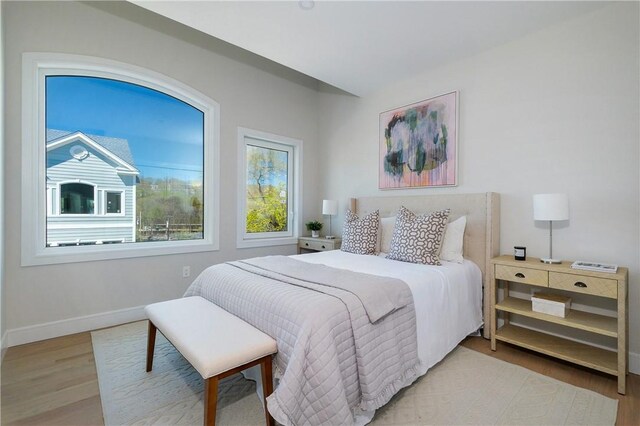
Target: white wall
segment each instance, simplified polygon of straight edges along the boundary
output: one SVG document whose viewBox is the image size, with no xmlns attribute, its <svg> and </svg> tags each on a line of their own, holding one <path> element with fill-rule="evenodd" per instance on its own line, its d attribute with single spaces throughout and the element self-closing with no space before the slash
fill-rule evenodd
<svg viewBox="0 0 640 426">
<path fill-rule="evenodd" d="M 548 227 L 532 220 L 532 193 L 567 192 L 570 199 L 570 221 L 554 230 L 554 255 L 566 259 L 596 260 L 630 267 L 630 350 L 640 354 L 639 151 L 639 44 L 638 3 L 616 3 L 475 56 L 399 82 L 362 98 L 327 93 L 321 94 L 319 138 L 327 155 L 321 168 L 325 170 L 322 196 L 339 199 L 343 208 L 349 196 L 431 194 L 435 193 L 495 191 L 501 193 L 501 253 L 512 253 L 514 244 L 527 246 L 528 256 L 548 256 Z M 455 188 L 437 188 L 386 192 L 378 190 L 378 118 L 380 112 L 446 92 L 460 90 L 459 186 Z M 635 370 L 640 372 L 640 356 L 634 356 Z"/>
<path fill-rule="evenodd" d="M 4 187 L 4 97 L 5 90 L 4 77 L 4 39 L 3 35 L 4 31 L 2 21 L 3 2 L 0 1 L 0 364 L 4 356 L 7 343 L 6 334 L 5 308 L 6 300 L 4 293 L 5 292 L 4 275 L 4 214 L 4 198 L 5 194 Z"/>
<path fill-rule="evenodd" d="M 6 86 L 6 157 L 6 175 L 12 183 L 7 189 L 6 220 L 6 271 L 6 311 L 10 345 L 89 327 L 103 326 L 110 321 L 123 321 L 140 315 L 140 309 L 126 310 L 157 301 L 179 297 L 199 272 L 209 265 L 232 259 L 271 254 L 293 254 L 295 245 L 255 249 L 236 250 L 236 159 L 237 127 L 241 126 L 304 140 L 304 183 L 303 212 L 308 212 L 302 220 L 310 218 L 321 209 L 316 191 L 317 181 L 317 81 L 213 39 L 125 2 L 109 2 L 95 5 L 75 2 L 4 2 Z M 181 81 L 219 102 L 221 109 L 221 170 L 220 251 L 185 255 L 175 255 L 35 267 L 20 267 L 20 200 L 22 195 L 20 190 L 21 116 L 21 54 L 30 51 L 71 53 L 103 57 L 147 68 Z M 192 277 L 184 280 L 181 275 L 183 265 L 190 265 Z M 114 317 L 102 314 L 119 310 Z M 80 322 L 72 320 L 79 317 L 89 317 Z"/>
</svg>

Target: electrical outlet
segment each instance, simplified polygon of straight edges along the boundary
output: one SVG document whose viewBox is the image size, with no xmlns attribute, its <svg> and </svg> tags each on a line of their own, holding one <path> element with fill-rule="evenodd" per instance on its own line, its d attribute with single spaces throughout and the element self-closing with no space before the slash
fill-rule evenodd
<svg viewBox="0 0 640 426">
<path fill-rule="evenodd" d="M 190 266 L 183 266 L 182 272 L 182 276 L 183 278 L 187 278 L 190 277 Z"/>
</svg>

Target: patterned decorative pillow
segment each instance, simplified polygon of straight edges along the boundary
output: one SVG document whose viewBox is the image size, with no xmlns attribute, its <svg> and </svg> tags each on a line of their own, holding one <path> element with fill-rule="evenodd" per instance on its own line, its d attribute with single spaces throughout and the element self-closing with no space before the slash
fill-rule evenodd
<svg viewBox="0 0 640 426">
<path fill-rule="evenodd" d="M 450 210 L 449 209 L 418 216 L 409 210 L 402 206 L 398 212 L 389 253 L 386 258 L 394 260 L 416 263 L 434 265 L 441 265 L 438 255 L 442 241 L 445 228 L 447 224 Z"/>
<path fill-rule="evenodd" d="M 360 218 L 349 210 L 347 210 L 343 227 L 342 243 L 341 250 L 347 252 L 367 255 L 372 254 L 376 254 L 379 223 L 379 211 L 377 210 L 360 219 Z"/>
</svg>

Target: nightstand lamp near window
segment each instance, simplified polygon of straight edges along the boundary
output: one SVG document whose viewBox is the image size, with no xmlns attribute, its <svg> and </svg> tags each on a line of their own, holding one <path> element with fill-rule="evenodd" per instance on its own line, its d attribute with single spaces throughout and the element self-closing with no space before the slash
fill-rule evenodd
<svg viewBox="0 0 640 426">
<path fill-rule="evenodd" d="M 323 200 L 322 215 L 329 215 L 329 231 L 327 236 L 326 234 L 326 239 L 335 239 L 335 236 L 331 235 L 331 216 L 338 214 L 338 206 L 336 200 Z"/>
<path fill-rule="evenodd" d="M 562 262 L 561 260 L 553 258 L 552 245 L 552 233 L 553 221 L 560 221 L 569 220 L 569 211 L 568 198 L 567 194 L 537 194 L 533 196 L 534 220 L 539 221 L 549 221 L 549 258 L 540 258 L 541 262 L 551 264 L 558 264 Z"/>
</svg>

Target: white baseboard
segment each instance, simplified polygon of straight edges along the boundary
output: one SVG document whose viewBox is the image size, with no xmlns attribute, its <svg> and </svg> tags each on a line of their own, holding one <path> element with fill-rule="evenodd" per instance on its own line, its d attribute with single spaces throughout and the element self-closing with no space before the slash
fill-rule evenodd
<svg viewBox="0 0 640 426">
<path fill-rule="evenodd" d="M 1 364 L 5 355 L 8 345 L 7 346 L 8 338 L 8 333 L 6 330 L 5 332 L 0 338 L 0 364 Z"/>
<path fill-rule="evenodd" d="M 632 373 L 640 375 L 640 354 L 631 352 L 629 354 L 629 371 Z"/>
<path fill-rule="evenodd" d="M 6 335 L 3 339 L 3 345 L 6 340 L 6 345 L 10 347 L 42 340 L 93 330 L 145 319 L 144 306 L 129 308 L 62 320 L 13 329 L 7 330 Z"/>
</svg>

